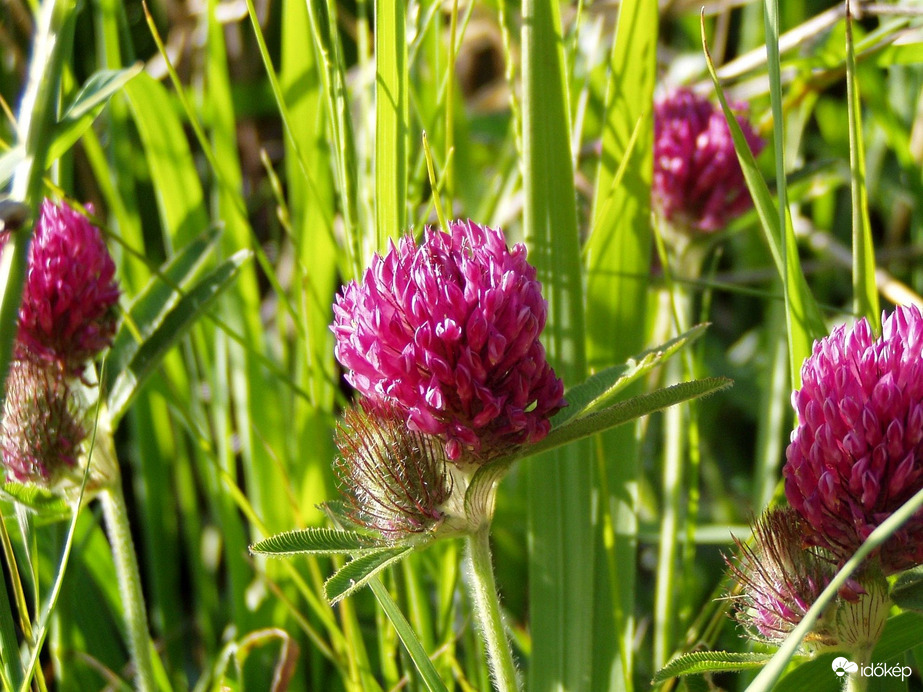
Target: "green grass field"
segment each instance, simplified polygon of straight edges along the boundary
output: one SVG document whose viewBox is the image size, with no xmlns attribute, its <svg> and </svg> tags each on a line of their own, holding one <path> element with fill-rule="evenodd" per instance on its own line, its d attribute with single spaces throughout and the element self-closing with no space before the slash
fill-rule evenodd
<svg viewBox="0 0 923 692">
<path fill-rule="evenodd" d="M 121 327 L 115 343 L 98 365 L 99 419 L 109 424 L 122 486 L 80 503 L 78 485 L 64 500 L 26 486 L 7 485 L 1 501 L 0 679 L 5 690 L 491 690 L 489 666 L 463 566 L 464 540 L 440 540 L 379 572 L 374 584 L 330 606 L 323 582 L 345 563 L 343 557 L 311 554 L 281 560 L 250 553 L 249 545 L 280 532 L 332 525 L 320 504 L 337 498 L 334 428 L 352 394 L 334 357 L 332 301 L 390 240 L 439 222 L 437 214 L 503 228 L 510 242 L 525 242 L 550 306 L 542 341 L 566 389 L 702 323 L 710 323 L 663 366 L 651 367 L 619 394 L 621 400 L 681 382 L 730 377 L 734 386 L 517 461 L 498 488 L 490 536 L 498 594 L 523 690 L 840 689 L 829 655 L 810 662 L 784 645 L 760 676 L 738 653 L 773 654 L 777 649 L 745 638 L 723 598 L 730 588 L 723 556 L 769 504 L 785 501 L 780 474 L 793 424 L 792 393 L 812 343 L 836 325 L 866 316 L 875 324 L 895 303 L 923 304 L 923 6 L 912 0 L 855 3 L 849 33 L 843 2 L 432 2 L 432 0 L 6 0 L 0 4 L 0 189 L 33 217 L 47 195 L 92 207 L 117 264 Z M 672 87 L 691 86 L 717 103 L 714 78 L 729 101 L 742 103 L 767 147 L 743 167 L 756 205 L 723 231 L 677 242 L 651 214 L 653 102 Z M 881 689 L 921 690 L 923 618 L 895 605 L 876 656 L 914 668 L 914 676 Z M 7 371 L 24 273 L 26 239 L 7 242 L 0 299 L 0 371 Z M 132 598 L 115 560 L 129 547 L 131 530 L 153 654 L 137 647 L 123 615 Z M 707 659 L 692 675 L 651 682 L 672 657 L 694 651 L 730 651 Z M 103 424 L 94 455 L 111 439 Z"/>
</svg>

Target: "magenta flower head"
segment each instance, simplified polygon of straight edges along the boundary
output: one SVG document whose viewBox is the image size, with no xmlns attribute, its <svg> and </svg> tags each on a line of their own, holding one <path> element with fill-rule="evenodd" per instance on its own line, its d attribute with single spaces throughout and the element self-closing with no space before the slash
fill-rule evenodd
<svg viewBox="0 0 923 692">
<path fill-rule="evenodd" d="M 652 192 L 654 205 L 659 214 L 675 228 L 692 232 L 711 232 L 725 228 L 732 220 L 750 208 L 752 203 L 734 147 L 729 128 L 721 109 L 687 89 L 677 89 L 655 104 L 654 133 L 654 166 Z M 738 115 L 737 119 L 753 154 L 758 156 L 765 143 L 757 134 L 743 115 Z"/>
<path fill-rule="evenodd" d="M 923 316 L 916 306 L 899 307 L 883 320 L 882 335 L 876 339 L 867 320 L 861 319 L 852 328 L 841 326 L 814 344 L 813 352 L 802 367 L 802 388 L 792 394 L 799 422 L 792 436 L 783 470 L 787 499 L 806 521 L 808 542 L 828 549 L 841 562 L 849 558 L 872 531 L 923 486 Z M 918 513 L 879 549 L 880 566 L 886 575 L 923 563 L 923 512 Z"/>
<path fill-rule="evenodd" d="M 2 423 L 0 423 L 0 451 L 8 479 L 50 487 L 67 471 L 77 466 L 86 432 L 81 422 L 77 403 L 66 381 L 56 372 L 34 361 L 15 359 L 11 364 L 7 381 Z"/>
<path fill-rule="evenodd" d="M 520 243 L 508 248 L 502 232 L 467 221 L 451 223 L 448 233 L 427 228 L 420 247 L 408 235 L 390 246 L 384 257 L 376 255 L 361 281 L 349 283 L 337 297 L 332 328 L 336 338 L 336 357 L 347 370 L 346 379 L 362 394 L 376 404 L 392 406 L 402 414 L 413 431 L 441 437 L 447 458 L 457 463 L 482 463 L 518 445 L 536 442 L 549 433 L 551 416 L 564 405 L 562 384 L 547 361 L 539 336 L 545 324 L 547 310 L 535 269 L 526 260 L 526 248 Z"/>
<path fill-rule="evenodd" d="M 28 269 L 19 316 L 19 326 L 16 350 L 17 357 L 57 364 L 68 374 L 78 374 L 85 364 L 110 344 L 116 328 L 116 306 L 119 296 L 118 286 L 114 278 L 115 266 L 99 230 L 84 217 L 63 203 L 59 206 L 47 200 L 43 204 L 30 248 Z"/>
<path fill-rule="evenodd" d="M 790 508 L 768 510 L 754 525 L 752 542 L 748 545 L 736 539 L 738 554 L 736 561 L 727 560 L 731 575 L 738 584 L 739 593 L 731 597 L 735 600 L 735 617 L 750 637 L 757 640 L 778 644 L 797 626 L 833 577 L 835 571 L 832 564 L 813 552 L 804 549 L 802 544 L 804 529 L 800 516 Z M 806 646 L 815 649 L 832 645 L 836 642 L 834 624 L 822 617 L 806 640 Z"/>
<path fill-rule="evenodd" d="M 401 413 L 393 408 L 379 406 L 364 400 L 358 406 L 349 408 L 337 429 L 336 442 L 340 455 L 335 468 L 342 484 L 341 488 L 352 508 L 350 517 L 355 523 L 378 532 L 387 539 L 392 540 L 436 529 L 444 516 L 443 506 L 451 495 L 453 486 L 452 478 L 449 474 L 442 444 L 432 436 L 409 430 Z"/>
</svg>

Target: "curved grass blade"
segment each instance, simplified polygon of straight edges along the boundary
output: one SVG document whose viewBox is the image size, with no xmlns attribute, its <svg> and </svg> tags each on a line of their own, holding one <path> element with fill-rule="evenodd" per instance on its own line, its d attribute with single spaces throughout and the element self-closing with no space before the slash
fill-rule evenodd
<svg viewBox="0 0 923 692">
<path fill-rule="evenodd" d="M 185 333 L 198 317 L 202 315 L 222 292 L 230 286 L 244 264 L 252 254 L 249 250 L 241 250 L 220 265 L 180 299 L 151 334 L 139 347 L 125 368 L 117 374 L 108 398 L 108 405 L 114 426 L 127 409 L 129 403 L 152 372 L 157 368 L 165 354 Z"/>
<path fill-rule="evenodd" d="M 332 605 L 353 594 L 367 584 L 369 580 L 387 567 L 402 559 L 416 548 L 411 545 L 403 545 L 391 548 L 386 548 L 359 556 L 346 564 L 325 582 L 325 595 Z"/>
<path fill-rule="evenodd" d="M 777 173 L 779 181 L 779 211 L 775 205 L 766 183 L 759 171 L 736 118 L 725 97 L 708 50 L 703 14 L 701 25 L 702 43 L 708 69 L 732 135 L 736 151 L 769 248 L 783 283 L 787 317 L 791 375 L 793 387 L 799 385 L 801 363 L 810 354 L 813 340 L 821 337 L 827 332 L 821 314 L 804 276 L 797 253 L 797 245 L 791 223 L 787 222 L 787 206 L 785 202 L 785 181 L 780 142 L 781 135 L 777 134 Z M 771 67 L 773 53 L 778 62 L 778 45 L 773 46 L 771 39 L 768 43 Z M 773 89 L 780 90 L 777 83 Z"/>
<path fill-rule="evenodd" d="M 386 546 L 365 535 L 356 532 L 324 528 L 306 528 L 277 534 L 262 540 L 250 546 L 250 552 L 274 556 L 286 556 L 309 553 L 318 554 L 356 554 L 379 551 Z"/>
<path fill-rule="evenodd" d="M 368 583 L 385 614 L 391 622 L 427 688 L 432 692 L 443 692 L 447 689 L 441 679 L 413 629 L 388 591 L 378 578 L 372 578 Z"/>
</svg>

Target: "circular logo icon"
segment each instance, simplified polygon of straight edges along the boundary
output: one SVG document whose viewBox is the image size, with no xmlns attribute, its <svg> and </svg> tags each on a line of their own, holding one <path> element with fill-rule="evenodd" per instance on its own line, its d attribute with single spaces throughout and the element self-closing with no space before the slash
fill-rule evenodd
<svg viewBox="0 0 923 692">
<path fill-rule="evenodd" d="M 832 661 L 832 669 L 838 677 L 842 677 L 848 673 L 854 673 L 858 671 L 859 665 L 850 661 L 844 657 L 838 657 Z"/>
</svg>

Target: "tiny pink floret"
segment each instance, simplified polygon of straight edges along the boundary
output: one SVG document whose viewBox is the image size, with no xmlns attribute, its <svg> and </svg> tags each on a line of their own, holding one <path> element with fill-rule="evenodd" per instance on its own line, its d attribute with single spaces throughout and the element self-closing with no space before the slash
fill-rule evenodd
<svg viewBox="0 0 923 692">
<path fill-rule="evenodd" d="M 548 363 L 539 336 L 546 322 L 547 308 L 535 270 L 526 260 L 526 249 L 521 243 L 508 248 L 502 232 L 467 221 L 450 223 L 449 233 L 427 228 L 420 247 L 407 235 L 382 256 L 376 255 L 361 281 L 349 283 L 335 301 L 333 331 L 336 337 L 336 357 L 347 370 L 346 379 L 368 399 L 403 410 L 411 430 L 442 436 L 447 456 L 454 461 L 482 462 L 515 445 L 541 440 L 550 430 L 549 417 L 563 406 L 563 385 Z"/>
</svg>

